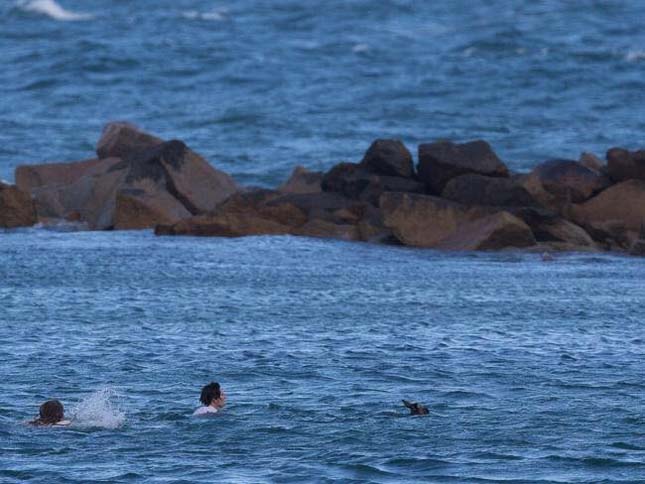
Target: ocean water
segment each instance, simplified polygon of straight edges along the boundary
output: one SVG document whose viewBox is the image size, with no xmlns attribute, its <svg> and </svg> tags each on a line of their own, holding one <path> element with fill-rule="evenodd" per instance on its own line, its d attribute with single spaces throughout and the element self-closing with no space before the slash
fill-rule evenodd
<svg viewBox="0 0 645 484">
<path fill-rule="evenodd" d="M 547 264 L 534 253 L 461 254 L 291 237 L 216 239 L 155 237 L 150 231 L 89 233 L 35 228 L 0 232 L 0 482 L 70 483 L 315 482 L 362 483 L 441 482 L 645 482 L 645 332 L 643 318 L 645 260 L 611 255 L 563 254 Z M 340 161 L 357 161 L 374 137 L 398 137 L 411 146 L 442 137 L 489 140 L 510 167 L 521 171 L 550 156 L 576 157 L 584 149 L 601 155 L 610 146 L 642 147 L 645 124 L 641 107 L 645 98 L 645 2 L 586 0 L 412 2 L 403 0 L 253 1 L 4 0 L 0 7 L 0 178 L 12 180 L 16 164 L 89 158 L 104 122 L 124 118 L 166 138 L 180 138 L 244 184 L 276 186 L 296 164 L 323 170 Z M 203 383 L 219 380 L 229 396 L 226 410 L 213 419 L 191 419 Z M 47 398 L 61 398 L 75 424 L 65 429 L 33 428 L 25 424 Z M 431 409 L 429 417 L 407 417 L 401 398 L 421 401 Z"/>
<path fill-rule="evenodd" d="M 348 483 L 460 482 L 643 482 L 645 475 L 645 332 L 642 325 L 645 264 L 641 259 L 603 255 L 564 254 L 545 264 L 536 253 L 452 254 L 425 250 L 287 237 L 255 237 L 240 239 L 155 237 L 150 231 L 60 233 L 30 228 L 0 235 L 0 381 L 0 482 L 329 482 Z M 44 429 L 25 426 L 44 398 L 59 397 L 79 420 L 69 429 Z M 228 394 L 228 407 L 213 419 L 191 419 L 203 383 L 218 380 Z M 431 409 L 428 417 L 409 417 L 401 398 L 423 401 Z"/>
<path fill-rule="evenodd" d="M 522 171 L 550 157 L 576 157 L 585 149 L 602 156 L 610 146 L 638 147 L 643 145 L 645 88 L 645 2 L 639 0 L 439 1 L 389 0 L 269 0 L 212 1 L 208 0 L 3 0 L 0 4 L 0 104 L 0 177 L 11 180 L 16 164 L 89 158 L 105 122 L 117 119 L 129 120 L 166 138 L 180 138 L 243 183 L 273 186 L 286 178 L 295 164 L 323 170 L 341 161 L 357 161 L 375 137 L 402 138 L 414 152 L 419 143 L 447 137 L 457 140 L 487 138 L 510 167 Z"/>
</svg>

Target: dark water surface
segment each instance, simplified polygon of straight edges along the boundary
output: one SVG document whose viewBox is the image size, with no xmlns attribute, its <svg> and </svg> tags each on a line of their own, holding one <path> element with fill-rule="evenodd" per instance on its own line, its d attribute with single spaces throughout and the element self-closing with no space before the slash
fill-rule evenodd
<svg viewBox="0 0 645 484">
<path fill-rule="evenodd" d="M 420 482 L 641 482 L 645 477 L 645 333 L 642 325 L 645 264 L 641 259 L 570 254 L 546 264 L 535 254 L 445 254 L 429 251 L 287 237 L 231 239 L 157 238 L 149 232 L 113 233 L 60 233 L 31 229 L 2 234 L 0 253 L 0 482 Z M 53 395 L 61 398 L 79 419 L 70 429 L 34 429 L 20 423 L 34 415 L 40 402 Z M 191 418 L 202 383 L 219 379 L 230 396 L 226 411 L 206 421 Z M 430 417 L 406 417 L 400 398 L 417 399 L 429 404 Z"/>
<path fill-rule="evenodd" d="M 441 137 L 463 140 L 481 137 L 488 139 L 511 168 L 525 170 L 551 156 L 577 157 L 583 149 L 601 154 L 612 145 L 643 146 L 645 89 L 645 2 L 638 0 L 441 1 L 377 0 L 251 0 L 225 1 L 187 0 L 3 0 L 0 4 L 0 104 L 0 177 L 11 180 L 17 163 L 89 158 L 105 121 L 126 118 L 166 138 L 179 137 L 243 183 L 274 185 L 286 177 L 295 163 L 322 169 L 340 161 L 358 161 L 373 138 L 398 137 L 411 146 Z"/>
</svg>

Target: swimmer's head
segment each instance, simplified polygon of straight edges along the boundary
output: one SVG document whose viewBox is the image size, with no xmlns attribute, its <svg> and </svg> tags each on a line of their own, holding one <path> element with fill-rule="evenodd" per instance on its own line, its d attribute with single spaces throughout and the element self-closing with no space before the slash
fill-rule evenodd
<svg viewBox="0 0 645 484">
<path fill-rule="evenodd" d="M 60 401 L 56 400 L 49 400 L 42 404 L 39 409 L 39 416 L 38 423 L 44 425 L 49 425 L 57 423 L 64 419 L 64 409 L 63 405 Z"/>
<path fill-rule="evenodd" d="M 202 388 L 200 399 L 201 403 L 205 406 L 210 406 L 212 402 L 219 399 L 221 395 L 220 387 L 219 383 L 215 382 L 211 382 Z"/>
</svg>

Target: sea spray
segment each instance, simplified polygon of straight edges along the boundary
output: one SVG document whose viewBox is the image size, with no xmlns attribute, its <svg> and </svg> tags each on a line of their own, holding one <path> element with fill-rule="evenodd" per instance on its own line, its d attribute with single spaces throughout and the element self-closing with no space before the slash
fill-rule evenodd
<svg viewBox="0 0 645 484">
<path fill-rule="evenodd" d="M 78 403 L 71 413 L 74 427 L 97 427 L 109 429 L 114 429 L 123 425 L 125 421 L 125 413 L 120 410 L 116 402 L 117 394 L 112 387 L 107 387 L 96 391 Z"/>
<path fill-rule="evenodd" d="M 91 14 L 75 12 L 67 10 L 64 8 L 54 0 L 18 0 L 17 7 L 24 11 L 35 13 L 47 16 L 55 20 L 66 21 L 71 21 L 88 20 L 94 18 Z"/>
</svg>

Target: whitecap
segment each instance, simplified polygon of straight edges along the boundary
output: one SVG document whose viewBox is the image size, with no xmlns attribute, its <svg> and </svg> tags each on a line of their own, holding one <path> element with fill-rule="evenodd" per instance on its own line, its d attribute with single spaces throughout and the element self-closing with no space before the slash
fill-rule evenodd
<svg viewBox="0 0 645 484">
<path fill-rule="evenodd" d="M 125 413 L 119 409 L 115 402 L 117 395 L 115 391 L 110 386 L 96 391 L 83 400 L 75 406 L 71 413 L 72 417 L 72 425 L 76 427 L 85 427 L 113 429 L 121 427 L 125 421 Z"/>
<path fill-rule="evenodd" d="M 629 62 L 636 62 L 645 59 L 645 50 L 629 50 L 625 56 L 625 60 Z"/>
<path fill-rule="evenodd" d="M 360 43 L 353 46 L 352 51 L 355 53 L 364 53 L 369 51 L 371 47 L 367 44 L 363 43 Z"/>
<path fill-rule="evenodd" d="M 227 10 L 223 9 L 217 9 L 212 11 L 206 12 L 201 12 L 194 10 L 190 10 L 181 13 L 182 17 L 192 20 L 200 20 L 217 21 L 221 21 L 226 20 L 227 16 Z"/>
<path fill-rule="evenodd" d="M 469 47 L 465 49 L 464 50 L 462 53 L 463 57 L 469 58 L 472 57 L 476 50 L 474 47 Z"/>
<path fill-rule="evenodd" d="M 44 15 L 55 20 L 64 21 L 73 21 L 88 20 L 94 18 L 91 14 L 75 12 L 65 9 L 54 0 L 19 0 L 17 7 L 24 11 Z"/>
</svg>

